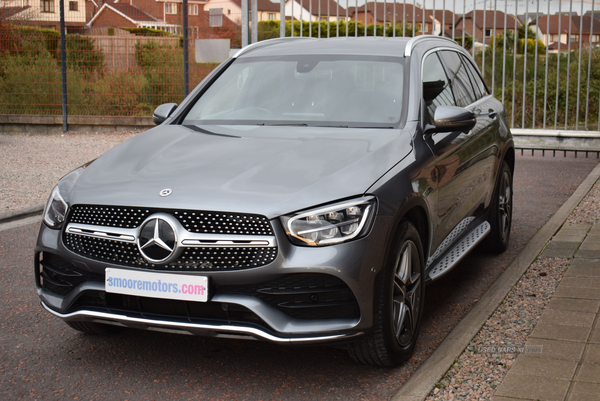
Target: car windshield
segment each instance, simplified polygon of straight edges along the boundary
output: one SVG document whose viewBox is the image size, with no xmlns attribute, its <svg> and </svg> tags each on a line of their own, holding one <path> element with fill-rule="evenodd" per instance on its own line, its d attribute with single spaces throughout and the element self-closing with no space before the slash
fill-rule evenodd
<svg viewBox="0 0 600 401">
<path fill-rule="evenodd" d="M 403 66 L 401 58 L 385 57 L 350 57 L 323 55 L 243 58 L 235 61 L 222 74 L 201 96 L 185 117 L 183 125 L 282 125 L 391 128 L 400 121 L 402 108 L 403 80 Z"/>
</svg>

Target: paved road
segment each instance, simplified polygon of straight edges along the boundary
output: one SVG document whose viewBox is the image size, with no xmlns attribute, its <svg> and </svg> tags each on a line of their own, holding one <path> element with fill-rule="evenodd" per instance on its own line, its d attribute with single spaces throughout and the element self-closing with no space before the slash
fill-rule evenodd
<svg viewBox="0 0 600 401">
<path fill-rule="evenodd" d="M 536 232 L 570 195 L 599 161 L 595 159 L 530 156 L 518 156 L 515 180 L 515 203 L 513 232 L 509 249 L 499 257 L 477 252 L 469 256 L 446 277 L 428 287 L 423 328 L 416 354 L 409 363 L 396 369 L 384 369 L 354 364 L 341 349 L 325 347 L 286 347 L 260 342 L 205 338 L 132 330 L 110 337 L 85 336 L 74 331 L 41 309 L 35 291 L 32 268 L 32 255 L 38 224 L 33 224 L 0 232 L 0 399 L 6 400 L 31 398 L 58 399 L 268 399 L 388 399 L 442 340 L 521 250 Z"/>
</svg>

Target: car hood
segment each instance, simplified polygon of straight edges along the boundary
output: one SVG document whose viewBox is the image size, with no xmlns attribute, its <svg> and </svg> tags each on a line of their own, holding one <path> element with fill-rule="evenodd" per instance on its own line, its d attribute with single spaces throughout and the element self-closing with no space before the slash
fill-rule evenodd
<svg viewBox="0 0 600 401">
<path fill-rule="evenodd" d="M 387 171 L 409 153 L 412 147 L 410 134 L 406 131 L 390 129 L 323 128 L 319 127 L 227 126 L 191 126 L 167 125 L 154 128 L 135 137 L 112 149 L 85 168 L 65 197 L 70 204 L 91 204 L 205 210 L 232 212 L 257 213 L 271 218 L 324 203 L 362 194 Z M 160 197 L 159 192 L 168 187 L 173 193 L 167 197 Z"/>
</svg>

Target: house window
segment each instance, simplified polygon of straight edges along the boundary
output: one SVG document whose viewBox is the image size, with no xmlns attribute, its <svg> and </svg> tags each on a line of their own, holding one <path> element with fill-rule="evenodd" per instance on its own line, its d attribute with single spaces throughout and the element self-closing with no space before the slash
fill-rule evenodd
<svg viewBox="0 0 600 401">
<path fill-rule="evenodd" d="M 173 3 L 165 3 L 165 13 L 168 14 L 177 14 L 177 4 Z"/>
<path fill-rule="evenodd" d="M 188 8 L 188 14 L 191 15 L 198 15 L 198 5 L 189 5 Z"/>
<path fill-rule="evenodd" d="M 223 9 L 221 8 L 216 8 L 214 9 L 210 9 L 209 12 L 209 26 L 212 27 L 219 27 L 223 26 L 223 15 L 222 13 Z"/>
<path fill-rule="evenodd" d="M 78 2 L 76 1 L 69 1 L 69 11 L 78 11 Z"/>
<path fill-rule="evenodd" d="M 491 29 L 485 29 L 485 37 L 491 37 Z"/>
<path fill-rule="evenodd" d="M 54 0 L 41 0 L 41 11 L 45 13 L 54 13 Z"/>
<path fill-rule="evenodd" d="M 268 20 L 275 20 L 275 13 L 268 13 L 267 18 L 268 16 Z"/>
</svg>

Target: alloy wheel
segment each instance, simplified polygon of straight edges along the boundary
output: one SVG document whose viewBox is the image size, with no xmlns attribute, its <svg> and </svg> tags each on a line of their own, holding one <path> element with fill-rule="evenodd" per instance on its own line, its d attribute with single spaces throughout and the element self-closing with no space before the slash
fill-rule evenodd
<svg viewBox="0 0 600 401">
<path fill-rule="evenodd" d="M 500 186 L 498 208 L 499 206 L 500 231 L 502 236 L 502 240 L 506 241 L 510 232 L 512 213 L 512 193 L 510 173 L 508 171 L 504 171 L 502 175 L 501 188 Z"/>
<path fill-rule="evenodd" d="M 421 293 L 420 288 L 422 280 L 419 264 L 417 248 L 412 241 L 406 241 L 403 246 L 397 265 L 394 278 L 393 303 L 392 314 L 393 312 L 393 327 L 395 336 L 400 346 L 404 347 L 410 344 L 413 334 L 416 330 L 421 304 Z"/>
</svg>

